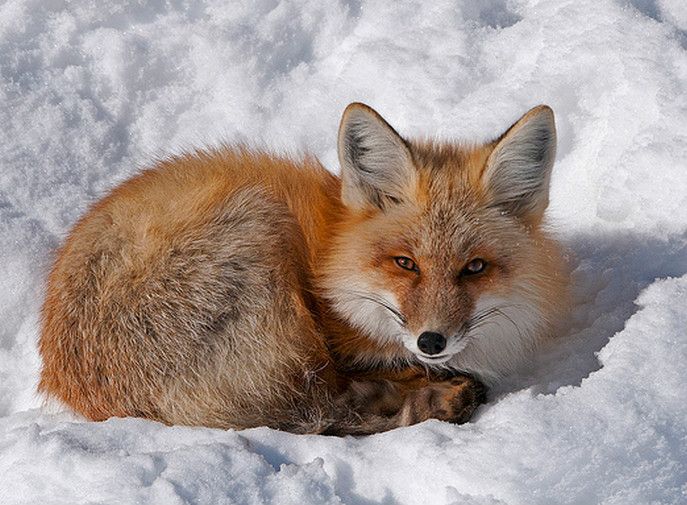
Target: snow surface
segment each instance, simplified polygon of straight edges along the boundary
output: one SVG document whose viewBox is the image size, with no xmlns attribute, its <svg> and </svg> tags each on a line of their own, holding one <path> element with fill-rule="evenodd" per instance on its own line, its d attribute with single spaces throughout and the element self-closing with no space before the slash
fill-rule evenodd
<svg viewBox="0 0 687 505">
<path fill-rule="evenodd" d="M 0 4 L 0 482 L 0 504 L 158 503 L 163 504 L 528 504 L 687 504 L 687 3 L 682 0 L 512 0 L 360 1 L 323 2 L 299 0 L 238 2 L 181 0 L 8 0 Z M 239 432 L 166 426 L 134 418 L 90 423 L 44 408 L 34 392 L 40 363 L 36 348 L 38 313 L 52 252 L 90 203 L 154 158 L 193 146 L 239 140 L 283 150 L 311 150 L 336 171 L 335 134 L 342 108 L 354 99 L 370 103 L 404 134 L 483 140 L 498 133 L 531 106 L 547 102 L 557 113 L 559 145 L 549 217 L 571 256 L 575 306 L 564 333 L 527 370 L 503 383 L 470 424 L 455 426 L 436 421 L 360 439 L 289 435 L 264 428 Z"/>
</svg>

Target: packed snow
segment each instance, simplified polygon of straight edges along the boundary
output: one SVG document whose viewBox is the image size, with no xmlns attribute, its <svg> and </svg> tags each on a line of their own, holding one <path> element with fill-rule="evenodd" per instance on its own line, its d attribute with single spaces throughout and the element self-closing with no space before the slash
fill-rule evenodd
<svg viewBox="0 0 687 505">
<path fill-rule="evenodd" d="M 687 504 L 687 25 L 685 0 L 560 0 L 315 1 L 127 0 L 7 0 L 0 5 L 0 489 L 1 504 L 161 503 L 166 504 L 490 504 Z M 574 306 L 568 324 L 528 367 L 495 388 L 472 422 L 460 426 L 434 421 L 369 437 L 296 436 L 263 428 L 239 432 L 167 426 L 139 419 L 114 419 L 94 424 L 45 405 L 35 392 L 40 363 L 36 347 L 40 304 L 52 255 L 76 219 L 105 192 L 155 159 L 190 147 L 239 141 L 287 152 L 313 151 L 333 172 L 338 170 L 335 152 L 336 129 L 343 107 L 352 100 L 370 103 L 403 134 L 474 140 L 490 139 L 538 102 L 550 104 L 557 114 L 559 145 L 548 222 L 567 249 L 572 272 Z"/>
</svg>

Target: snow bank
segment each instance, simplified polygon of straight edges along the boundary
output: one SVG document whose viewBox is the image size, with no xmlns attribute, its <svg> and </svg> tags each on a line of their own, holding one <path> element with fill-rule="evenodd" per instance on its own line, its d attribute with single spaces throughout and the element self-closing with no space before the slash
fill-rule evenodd
<svg viewBox="0 0 687 505">
<path fill-rule="evenodd" d="M 0 503 L 190 503 L 503 504 L 607 504 L 684 503 L 687 498 L 687 334 L 687 10 L 681 0 L 643 0 L 367 2 L 262 1 L 239 4 L 218 1 L 156 2 L 8 0 L 0 10 L 0 260 Z M 560 141 L 549 219 L 568 249 L 573 270 L 575 306 L 565 333 L 526 370 L 502 385 L 472 423 L 458 427 L 436 421 L 362 439 L 295 436 L 264 429 L 233 432 L 165 426 L 137 419 L 115 419 L 102 423 L 83 423 L 67 414 L 50 414 L 33 394 L 40 364 L 35 346 L 43 283 L 52 252 L 87 205 L 156 156 L 223 140 L 244 140 L 283 150 L 311 150 L 335 171 L 335 134 L 341 110 L 353 99 L 372 104 L 404 134 L 473 139 L 492 137 L 534 104 L 547 103 L 556 110 Z"/>
</svg>

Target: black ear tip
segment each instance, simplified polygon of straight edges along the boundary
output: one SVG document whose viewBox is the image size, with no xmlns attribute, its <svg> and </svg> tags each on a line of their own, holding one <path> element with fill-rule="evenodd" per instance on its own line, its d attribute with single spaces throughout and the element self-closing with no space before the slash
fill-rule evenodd
<svg viewBox="0 0 687 505">
<path fill-rule="evenodd" d="M 352 114 L 361 112 L 363 113 L 368 112 L 371 108 L 365 104 L 358 102 L 352 102 L 344 109 L 343 116 L 344 118 L 348 117 Z"/>
<path fill-rule="evenodd" d="M 357 117 L 363 119 L 372 117 L 378 120 L 383 120 L 383 118 L 371 107 L 361 102 L 351 102 L 345 109 L 342 116 L 342 121 L 344 122 L 352 118 Z"/>
<path fill-rule="evenodd" d="M 553 109 L 549 106 L 545 104 L 540 104 L 529 111 L 525 116 L 531 118 L 536 117 L 549 122 L 552 124 L 555 124 L 555 115 Z"/>
<path fill-rule="evenodd" d="M 361 102 L 352 102 L 346 107 L 344 112 L 345 112 L 358 109 L 367 110 L 372 110 L 372 108 L 366 104 Z"/>
</svg>

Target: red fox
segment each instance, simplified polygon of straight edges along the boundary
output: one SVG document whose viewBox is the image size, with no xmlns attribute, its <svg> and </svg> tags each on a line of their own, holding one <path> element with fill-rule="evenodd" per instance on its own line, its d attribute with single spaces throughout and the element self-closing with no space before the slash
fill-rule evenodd
<svg viewBox="0 0 687 505">
<path fill-rule="evenodd" d="M 355 102 L 345 109 L 337 138 L 341 177 L 331 174 L 312 156 L 294 160 L 236 146 L 204 150 L 167 159 L 114 189 L 77 223 L 58 253 L 48 279 L 39 346 L 43 361 L 39 391 L 58 399 L 90 420 L 103 420 L 112 416 L 138 416 L 166 423 L 240 429 L 263 425 L 299 433 L 367 434 L 434 418 L 464 423 L 485 399 L 485 387 L 525 359 L 539 341 L 551 334 L 565 307 L 566 274 L 558 247 L 542 228 L 556 143 L 553 111 L 544 105 L 532 109 L 495 140 L 482 145 L 405 140 L 372 108 Z"/>
</svg>

